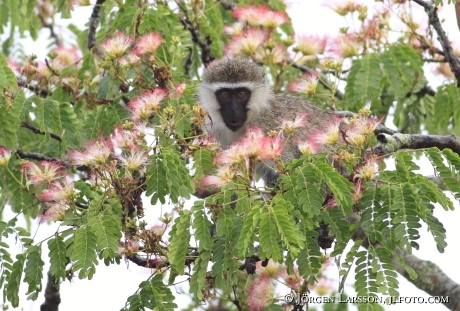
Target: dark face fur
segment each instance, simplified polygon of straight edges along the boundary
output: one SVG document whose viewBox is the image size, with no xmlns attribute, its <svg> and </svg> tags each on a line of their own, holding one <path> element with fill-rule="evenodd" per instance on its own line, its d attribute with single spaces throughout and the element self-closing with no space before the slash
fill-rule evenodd
<svg viewBox="0 0 460 311">
<path fill-rule="evenodd" d="M 242 88 L 224 88 L 220 89 L 215 92 L 216 98 L 220 106 L 220 111 L 225 124 L 229 129 L 235 132 L 241 128 L 244 124 L 247 118 L 247 113 L 248 111 L 247 106 L 251 95 L 251 91 L 249 89 L 241 87 Z"/>
</svg>

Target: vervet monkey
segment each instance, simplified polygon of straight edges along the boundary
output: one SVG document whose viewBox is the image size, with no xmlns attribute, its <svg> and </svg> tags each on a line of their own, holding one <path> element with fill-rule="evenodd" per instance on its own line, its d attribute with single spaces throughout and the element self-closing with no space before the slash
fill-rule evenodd
<svg viewBox="0 0 460 311">
<path fill-rule="evenodd" d="M 332 112 L 324 111 L 311 102 L 306 101 L 301 98 L 283 94 L 273 94 L 268 85 L 262 68 L 256 63 L 244 58 L 234 58 L 214 62 L 205 69 L 202 82 L 198 89 L 198 96 L 200 103 L 207 111 L 210 117 L 206 125 L 207 130 L 220 142 L 222 148 L 226 148 L 243 137 L 248 129 L 256 126 L 261 128 L 266 132 L 279 128 L 281 120 L 291 120 L 300 115 L 308 114 L 303 127 L 296 130 L 287 143 L 282 154 L 282 159 L 286 162 L 301 155 L 297 145 L 298 141 L 305 141 L 314 134 L 326 129 L 337 118 Z M 274 186 L 279 175 L 274 168 L 261 164 L 256 169 L 258 175 L 264 179 L 266 185 Z"/>
</svg>

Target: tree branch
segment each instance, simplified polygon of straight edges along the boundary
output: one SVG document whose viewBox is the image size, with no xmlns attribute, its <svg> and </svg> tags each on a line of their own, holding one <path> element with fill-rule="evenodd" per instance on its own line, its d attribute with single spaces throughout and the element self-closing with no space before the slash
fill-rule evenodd
<svg viewBox="0 0 460 311">
<path fill-rule="evenodd" d="M 438 35 L 438 41 L 440 42 L 451 70 L 457 80 L 457 87 L 460 87 L 460 64 L 457 58 L 453 53 L 453 50 L 445 32 L 442 27 L 441 23 L 437 14 L 437 8 L 432 1 L 416 0 L 412 0 L 424 8 L 429 18 L 429 22 L 435 30 Z"/>
<path fill-rule="evenodd" d="M 439 266 L 429 261 L 422 260 L 413 255 L 409 255 L 405 251 L 397 249 L 397 253 L 399 257 L 404 258 L 406 264 L 415 270 L 418 275 L 418 279 L 411 280 L 408 273 L 398 262 L 394 261 L 398 272 L 418 288 L 426 292 L 432 296 L 449 297 L 449 302 L 443 304 L 449 309 L 455 311 L 460 309 L 460 285 L 455 282 L 451 279 L 441 270 Z"/>
<path fill-rule="evenodd" d="M 435 264 L 429 261 L 422 260 L 413 255 L 410 255 L 403 250 L 397 249 L 396 252 L 399 257 L 404 259 L 406 265 L 414 269 L 418 276 L 415 280 L 412 280 L 406 270 L 399 263 L 396 258 L 393 261 L 397 269 L 398 273 L 405 277 L 410 282 L 420 289 L 432 296 L 436 296 L 449 297 L 449 301 L 442 303 L 449 309 L 455 311 L 460 309 L 460 285 L 456 283 L 451 279 Z M 363 240 L 362 246 L 367 248 L 370 246 L 369 241 L 361 226 L 359 226 L 355 231 L 353 235 L 354 240 L 359 239 Z M 355 222 L 359 222 L 359 215 L 353 215 L 350 221 Z M 374 247 L 378 247 L 378 245 L 374 245 Z"/>
<path fill-rule="evenodd" d="M 193 50 L 190 48 L 188 48 L 187 56 L 185 58 L 183 64 L 185 72 L 186 75 L 190 77 L 190 73 L 192 62 L 192 58 Z"/>
<path fill-rule="evenodd" d="M 26 122 L 22 122 L 20 126 L 26 128 L 30 130 L 36 134 L 40 134 L 44 135 L 47 133 L 40 131 L 40 129 Z M 62 138 L 58 135 L 53 133 L 49 133 L 50 137 L 61 142 L 62 142 Z"/>
<path fill-rule="evenodd" d="M 102 6 L 105 1 L 106 0 L 97 0 L 92 12 L 90 19 L 88 34 L 87 39 L 87 48 L 91 50 L 96 44 L 96 31 L 99 23 L 100 11 Z"/>
<path fill-rule="evenodd" d="M 48 279 L 47 284 L 45 290 L 45 300 L 41 306 L 40 307 L 40 311 L 58 311 L 59 309 L 59 305 L 61 301 L 59 289 L 60 289 L 60 285 L 58 280 L 49 272 L 47 274 Z"/>
<path fill-rule="evenodd" d="M 374 148 L 374 152 L 379 155 L 383 155 L 391 153 L 401 149 L 418 149 L 436 147 L 442 150 L 448 148 L 460 155 L 460 138 L 454 135 L 447 135 L 443 136 L 439 135 L 406 134 L 400 133 L 396 133 L 392 135 L 384 134 L 377 134 L 377 140 L 382 144 L 380 144 Z"/>
</svg>

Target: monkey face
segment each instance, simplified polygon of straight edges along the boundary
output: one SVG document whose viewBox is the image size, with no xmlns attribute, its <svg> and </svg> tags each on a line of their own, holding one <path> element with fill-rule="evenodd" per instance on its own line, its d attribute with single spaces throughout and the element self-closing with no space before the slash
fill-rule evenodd
<svg viewBox="0 0 460 311">
<path fill-rule="evenodd" d="M 220 106 L 220 112 L 222 116 L 224 122 L 227 127 L 234 132 L 240 129 L 244 124 L 247 118 L 247 114 L 248 110 L 247 107 L 249 100 L 251 96 L 251 91 L 246 88 L 223 88 L 215 91 L 216 98 Z"/>
</svg>

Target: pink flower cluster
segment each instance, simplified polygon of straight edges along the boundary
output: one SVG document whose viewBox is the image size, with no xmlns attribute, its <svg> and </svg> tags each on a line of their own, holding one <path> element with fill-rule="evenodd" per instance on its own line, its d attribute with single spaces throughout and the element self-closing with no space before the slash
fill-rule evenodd
<svg viewBox="0 0 460 311">
<path fill-rule="evenodd" d="M 253 280 L 249 288 L 246 304 L 249 308 L 250 311 L 259 311 L 265 308 L 274 298 L 274 291 L 273 280 L 282 279 L 281 283 L 287 286 L 290 290 L 295 292 L 304 291 L 308 289 L 313 289 L 325 296 L 334 286 L 330 281 L 322 277 L 321 274 L 324 269 L 331 265 L 332 260 L 326 259 L 319 274 L 318 273 L 319 280 L 311 287 L 300 274 L 298 268 L 294 267 L 294 274 L 288 274 L 286 266 L 275 262 L 271 259 L 269 259 L 267 264 L 264 268 L 261 261 L 256 262 L 256 272 L 257 278 Z"/>
<path fill-rule="evenodd" d="M 218 187 L 226 184 L 232 181 L 235 176 L 241 174 L 241 168 L 248 172 L 252 169 L 251 165 L 259 161 L 272 160 L 280 156 L 283 150 L 284 140 L 282 136 L 278 135 L 274 137 L 270 137 L 266 136 L 262 129 L 257 127 L 247 130 L 245 137 L 238 142 L 234 144 L 227 149 L 223 150 L 216 159 L 219 166 L 215 175 L 207 176 L 203 179 L 203 184 L 206 186 L 214 186 Z"/>
<path fill-rule="evenodd" d="M 111 141 L 102 139 L 100 140 L 87 143 L 84 151 L 72 150 L 69 154 L 69 159 L 72 165 L 79 166 L 98 167 L 102 167 L 108 163 L 113 147 Z"/>
<path fill-rule="evenodd" d="M 318 82 L 318 78 L 316 74 L 306 74 L 305 76 L 300 78 L 293 81 L 289 84 L 288 89 L 291 91 L 300 93 L 308 95 L 315 94 Z"/>
<path fill-rule="evenodd" d="M 234 17 L 239 21 L 232 26 L 226 27 L 225 32 L 231 36 L 231 39 L 225 48 L 224 52 L 226 56 L 233 57 L 243 56 L 253 58 L 261 62 L 269 64 L 275 64 L 283 62 L 287 57 L 286 47 L 276 42 L 272 35 L 275 29 L 282 24 L 289 22 L 284 12 L 278 11 L 273 11 L 264 6 L 249 6 L 236 8 L 233 12 Z"/>
<path fill-rule="evenodd" d="M 167 95 L 166 90 L 160 89 L 156 89 L 152 91 L 144 92 L 142 95 L 137 97 L 128 104 L 132 111 L 132 116 L 133 120 L 137 121 L 141 120 L 146 121 L 151 117 L 157 113 L 160 107 L 162 101 Z"/>
<path fill-rule="evenodd" d="M 41 194 L 37 195 L 38 199 L 43 203 L 44 209 L 44 213 L 39 216 L 40 222 L 47 221 L 57 221 L 63 219 L 67 206 L 72 199 L 75 193 L 74 182 L 71 177 L 64 175 L 64 171 L 60 165 L 54 162 L 42 161 L 38 165 L 32 162 L 27 162 L 22 165 L 22 170 L 25 173 L 29 183 L 35 186 L 46 185 L 45 189 Z"/>
<path fill-rule="evenodd" d="M 7 148 L 0 147 L 0 166 L 7 166 L 10 158 L 11 158 L 11 150 L 5 149 Z"/>
<path fill-rule="evenodd" d="M 50 183 L 61 177 L 63 172 L 61 165 L 55 162 L 42 161 L 38 165 L 33 162 L 27 162 L 23 164 L 21 168 L 25 172 L 27 177 L 30 184 L 37 186 L 44 183 Z"/>
<path fill-rule="evenodd" d="M 129 49 L 131 49 L 131 53 L 127 56 L 130 62 L 136 62 L 141 57 L 145 55 L 152 56 L 160 46 L 164 42 L 160 34 L 155 32 L 149 33 L 145 35 L 138 37 L 135 41 L 129 36 L 121 32 L 117 31 L 114 37 L 106 40 L 101 46 L 101 48 L 105 54 L 111 57 L 116 59 L 121 57 L 126 54 Z"/>
<path fill-rule="evenodd" d="M 256 6 L 248 6 L 243 8 L 239 7 L 233 10 L 233 16 L 240 21 L 246 22 L 250 26 L 261 26 L 269 28 L 275 28 L 289 21 L 287 17 L 284 12 L 278 11 L 272 11 L 268 8 L 264 6 L 254 7 Z"/>
<path fill-rule="evenodd" d="M 112 174 L 117 174 L 119 168 L 125 168 L 123 178 L 130 179 L 134 178 L 133 173 L 144 175 L 146 171 L 146 165 L 148 161 L 148 155 L 143 146 L 144 138 L 146 134 L 147 126 L 145 122 L 138 121 L 132 125 L 131 129 L 125 129 L 121 126 L 116 128 L 109 139 L 101 139 L 87 143 L 85 149 L 81 151 L 75 150 L 70 151 L 68 158 L 71 164 L 77 166 L 86 166 L 91 168 L 91 177 L 97 179 L 103 177 L 94 175 L 105 173 Z"/>
<path fill-rule="evenodd" d="M 186 83 L 181 83 L 168 89 L 163 89 L 157 88 L 153 90 L 143 92 L 142 95 L 136 97 L 130 101 L 128 105 L 131 109 L 132 113 L 132 119 L 136 122 L 146 122 L 152 117 L 157 114 L 159 110 L 163 100 L 167 98 L 176 99 L 183 95 L 182 94 L 187 86 Z"/>
</svg>

